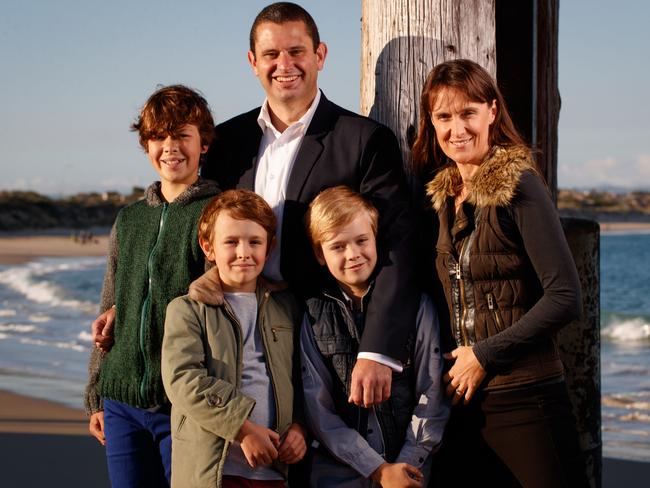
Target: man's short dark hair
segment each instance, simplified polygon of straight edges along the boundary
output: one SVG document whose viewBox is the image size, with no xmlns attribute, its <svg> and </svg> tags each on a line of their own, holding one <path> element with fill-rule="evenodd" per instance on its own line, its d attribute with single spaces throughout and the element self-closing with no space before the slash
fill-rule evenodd
<svg viewBox="0 0 650 488">
<path fill-rule="evenodd" d="M 305 24 L 307 32 L 313 43 L 314 51 L 319 47 L 320 39 L 318 29 L 314 20 L 310 14 L 302 7 L 296 4 L 289 2 L 276 2 L 264 8 L 256 17 L 251 28 L 249 39 L 251 52 L 255 53 L 255 40 L 257 27 L 262 23 L 267 22 L 278 24 L 294 21 L 300 21 Z"/>
</svg>

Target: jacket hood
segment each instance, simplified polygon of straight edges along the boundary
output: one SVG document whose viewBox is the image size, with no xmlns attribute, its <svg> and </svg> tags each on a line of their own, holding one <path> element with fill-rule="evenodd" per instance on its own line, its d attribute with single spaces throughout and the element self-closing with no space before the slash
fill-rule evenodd
<svg viewBox="0 0 650 488">
<path fill-rule="evenodd" d="M 205 197 L 214 196 L 219 193 L 219 188 L 216 182 L 200 177 L 176 198 L 172 203 L 181 205 L 189 203 Z M 145 192 L 145 200 L 149 206 L 157 206 L 162 205 L 166 202 L 162 197 L 160 181 L 156 181 L 149 186 Z"/>
<path fill-rule="evenodd" d="M 513 146 L 509 147 L 495 146 L 488 154 L 479 167 L 473 178 L 470 192 L 467 198 L 468 202 L 478 207 L 495 206 L 508 206 L 514 197 L 522 173 L 526 171 L 537 172 L 530 150 L 522 146 Z M 431 182 L 426 185 L 426 193 L 431 199 L 432 205 L 437 212 L 449 197 L 455 197 L 462 183 L 462 179 L 456 164 L 452 162 L 441 169 Z"/>
</svg>

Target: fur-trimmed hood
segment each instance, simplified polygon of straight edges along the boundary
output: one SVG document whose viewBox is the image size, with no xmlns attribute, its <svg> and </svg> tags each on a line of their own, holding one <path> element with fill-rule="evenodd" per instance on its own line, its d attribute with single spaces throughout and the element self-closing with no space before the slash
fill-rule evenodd
<svg viewBox="0 0 650 488">
<path fill-rule="evenodd" d="M 509 147 L 495 146 L 488 154 L 479 167 L 473 178 L 470 192 L 467 198 L 468 202 L 478 207 L 495 206 L 508 206 L 515 194 L 522 173 L 527 170 L 537 172 L 530 150 L 526 147 L 516 146 Z M 462 183 L 461 176 L 456 164 L 452 162 L 441 169 L 431 182 L 426 185 L 426 191 L 432 202 L 434 208 L 437 212 L 449 197 L 455 197 Z"/>
</svg>

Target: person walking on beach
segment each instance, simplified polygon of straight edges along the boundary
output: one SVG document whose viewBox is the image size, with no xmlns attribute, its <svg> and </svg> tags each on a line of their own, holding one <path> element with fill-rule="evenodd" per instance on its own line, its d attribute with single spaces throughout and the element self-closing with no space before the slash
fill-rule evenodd
<svg viewBox="0 0 650 488">
<path fill-rule="evenodd" d="M 101 309 L 115 311 L 114 346 L 107 354 L 94 347 L 91 355 L 85 399 L 86 412 L 90 415 L 89 431 L 106 447 L 107 465 L 112 486 L 137 488 L 169 486 L 171 460 L 170 406 L 162 384 L 160 362 L 166 306 L 172 299 L 186 293 L 190 282 L 205 271 L 204 256 L 197 239 L 197 222 L 204 207 L 219 190 L 215 183 L 198 177 L 200 162 L 213 138 L 213 121 L 207 102 L 195 91 L 180 85 L 160 88 L 147 100 L 133 129 L 139 133 L 140 142 L 160 180 L 147 188 L 145 198 L 121 210 L 111 231 L 107 267 L 101 297 Z"/>
</svg>

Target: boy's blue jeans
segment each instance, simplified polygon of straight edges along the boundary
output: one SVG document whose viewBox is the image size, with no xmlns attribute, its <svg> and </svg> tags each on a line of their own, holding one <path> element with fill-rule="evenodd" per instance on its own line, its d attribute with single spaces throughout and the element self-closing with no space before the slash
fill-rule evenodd
<svg viewBox="0 0 650 488">
<path fill-rule="evenodd" d="M 106 452 L 109 475 L 113 488 L 134 487 L 168 487 L 170 482 L 171 466 L 171 450 L 170 417 L 168 409 L 161 412 L 153 412 L 128 405 L 117 401 L 104 399 L 104 421 L 106 441 Z"/>
</svg>

